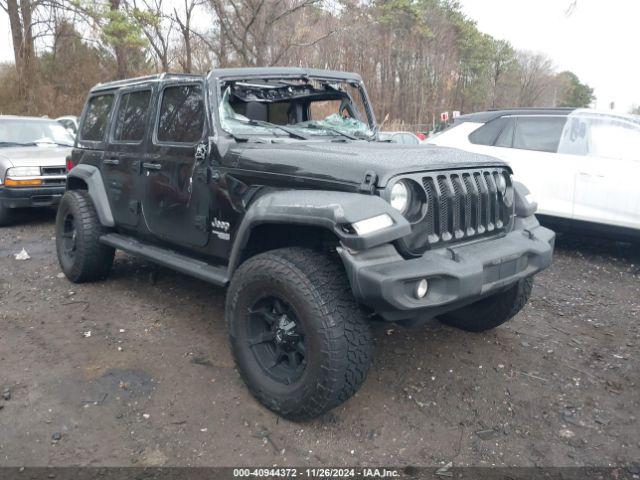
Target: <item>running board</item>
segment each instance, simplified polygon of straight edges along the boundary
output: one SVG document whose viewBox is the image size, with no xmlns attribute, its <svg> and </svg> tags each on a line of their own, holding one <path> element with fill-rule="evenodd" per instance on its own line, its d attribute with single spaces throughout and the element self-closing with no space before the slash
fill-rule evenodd
<svg viewBox="0 0 640 480">
<path fill-rule="evenodd" d="M 158 264 L 219 286 L 226 286 L 229 280 L 226 268 L 213 266 L 203 261 L 194 259 L 171 250 L 153 245 L 144 243 L 132 238 L 122 235 L 114 233 L 110 233 L 100 237 L 100 242 L 135 256 L 138 256 Z"/>
</svg>

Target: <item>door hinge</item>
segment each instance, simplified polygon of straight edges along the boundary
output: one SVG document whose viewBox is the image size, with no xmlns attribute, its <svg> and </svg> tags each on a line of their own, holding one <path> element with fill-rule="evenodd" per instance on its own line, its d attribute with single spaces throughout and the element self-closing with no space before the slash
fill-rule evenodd
<svg viewBox="0 0 640 480">
<path fill-rule="evenodd" d="M 207 159 L 208 151 L 208 145 L 204 143 L 199 143 L 196 147 L 194 155 L 196 162 L 202 162 Z"/>
<path fill-rule="evenodd" d="M 375 187 L 375 183 L 377 179 L 377 174 L 373 171 L 367 171 L 365 174 L 359 190 L 363 193 L 373 193 Z"/>
<path fill-rule="evenodd" d="M 194 224 L 196 228 L 197 229 L 201 231 L 206 232 L 208 231 L 208 217 L 204 215 L 196 215 L 194 218 Z"/>
</svg>

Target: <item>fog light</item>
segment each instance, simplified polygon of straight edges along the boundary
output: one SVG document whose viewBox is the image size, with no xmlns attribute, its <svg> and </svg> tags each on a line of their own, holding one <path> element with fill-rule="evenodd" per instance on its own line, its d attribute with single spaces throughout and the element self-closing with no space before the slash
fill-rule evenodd
<svg viewBox="0 0 640 480">
<path fill-rule="evenodd" d="M 428 283 L 426 279 L 422 279 L 417 283 L 415 291 L 415 298 L 420 299 L 424 298 L 427 293 L 428 289 Z"/>
</svg>

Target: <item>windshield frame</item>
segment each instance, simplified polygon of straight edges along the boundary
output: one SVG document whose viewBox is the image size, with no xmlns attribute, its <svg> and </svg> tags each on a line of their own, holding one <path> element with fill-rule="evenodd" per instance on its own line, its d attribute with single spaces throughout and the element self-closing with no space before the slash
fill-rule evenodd
<svg viewBox="0 0 640 480">
<path fill-rule="evenodd" d="M 220 116 L 220 105 L 224 96 L 223 84 L 232 81 L 238 81 L 249 82 L 259 80 L 313 80 L 337 83 L 344 83 L 353 86 L 359 92 L 364 108 L 364 112 L 360 112 L 366 117 L 363 121 L 365 121 L 372 133 L 371 138 L 375 137 L 378 129 L 370 100 L 363 81 L 359 77 L 347 78 L 311 74 L 307 75 L 295 74 L 290 75 L 284 74 L 244 75 L 217 77 L 212 70 L 207 79 L 209 100 L 212 104 L 210 110 L 216 132 L 222 132 L 235 137 L 284 137 L 283 133 L 278 133 L 276 126 L 270 131 L 252 133 L 248 132 L 231 132 L 223 128 L 223 122 Z M 312 135 L 318 138 L 339 136 L 339 133 L 330 133 L 326 135 Z M 296 125 L 285 125 L 285 127 L 296 128 Z M 307 131 L 305 127 L 300 127 L 301 132 Z"/>
</svg>

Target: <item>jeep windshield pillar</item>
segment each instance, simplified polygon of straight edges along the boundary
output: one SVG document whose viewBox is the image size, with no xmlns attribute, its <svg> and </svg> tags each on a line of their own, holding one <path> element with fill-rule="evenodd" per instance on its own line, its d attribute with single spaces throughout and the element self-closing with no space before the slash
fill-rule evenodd
<svg viewBox="0 0 640 480">
<path fill-rule="evenodd" d="M 104 279 L 111 270 L 116 248 L 227 289 L 225 311 L 231 349 L 240 374 L 251 392 L 265 407 L 295 422 L 319 416 L 349 399 L 365 380 L 372 358 L 371 321 L 418 324 L 432 317 L 467 331 L 485 331 L 508 321 L 524 307 L 533 289 L 533 276 L 551 264 L 555 233 L 538 225 L 526 187 L 512 180 L 511 168 L 495 158 L 439 147 L 390 143 L 379 140 L 375 117 L 359 74 L 299 68 L 214 69 L 207 76 L 166 74 L 100 84 L 89 92 L 71 158 L 72 166 L 56 220 L 56 246 L 61 269 L 73 283 Z"/>
</svg>

